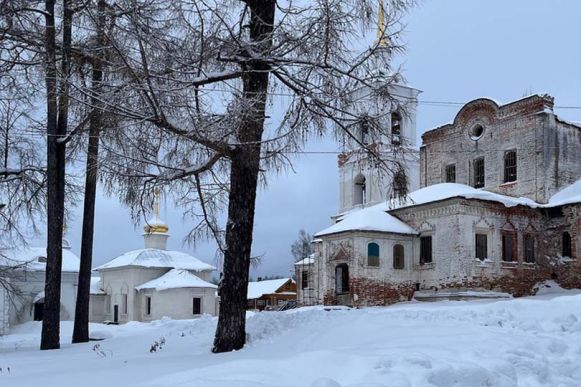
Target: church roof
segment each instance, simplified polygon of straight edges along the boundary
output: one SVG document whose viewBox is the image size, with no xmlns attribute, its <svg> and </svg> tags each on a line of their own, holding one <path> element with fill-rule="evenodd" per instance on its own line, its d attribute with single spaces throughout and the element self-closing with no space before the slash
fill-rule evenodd
<svg viewBox="0 0 581 387">
<path fill-rule="evenodd" d="M 306 265 L 313 264 L 315 260 L 315 254 L 311 254 L 301 260 L 300 260 L 293 264 L 296 266 Z"/>
<path fill-rule="evenodd" d="M 555 207 L 564 205 L 577 203 L 581 203 L 581 179 L 576 182 L 572 184 L 558 192 L 550 198 L 548 203 L 545 207 Z"/>
<path fill-rule="evenodd" d="M 94 295 L 105 294 L 107 293 L 102 289 L 102 282 L 100 277 L 91 277 L 90 286 L 90 294 Z"/>
<path fill-rule="evenodd" d="M 31 271 L 46 271 L 46 257 L 47 255 L 46 248 L 42 247 L 21 247 L 7 250 L 0 250 L 0 266 L 17 267 Z M 63 249 L 62 270 L 64 272 L 79 272 L 80 262 L 79 258 L 74 253 L 68 249 Z"/>
<path fill-rule="evenodd" d="M 377 206 L 386 210 L 395 209 L 430 203 L 457 197 L 480 200 L 497 202 L 509 207 L 513 207 L 519 205 L 528 206 L 534 208 L 540 207 L 541 205 L 530 199 L 522 197 L 512 197 L 474 188 L 466 185 L 454 183 L 442 183 L 425 187 L 410 193 L 403 202 L 392 200 L 386 203 L 382 203 Z"/>
<path fill-rule="evenodd" d="M 181 288 L 217 288 L 217 286 L 213 284 L 203 280 L 190 272 L 182 269 L 173 269 L 158 278 L 156 278 L 134 288 L 137 290 L 148 289 L 154 289 L 158 291 Z"/>
<path fill-rule="evenodd" d="M 325 229 L 314 234 L 315 237 L 350 231 L 364 231 L 385 232 L 401 234 L 418 234 L 415 230 L 400 220 L 386 212 L 386 203 L 381 204 L 350 212 L 345 214 L 340 217 L 340 221 Z"/>
<path fill-rule="evenodd" d="M 284 279 L 267 280 L 255 282 L 249 282 L 248 284 L 247 299 L 254 299 L 259 298 L 266 294 L 274 294 L 277 290 L 288 282 L 293 280 L 290 278 L 282 278 Z"/>
<path fill-rule="evenodd" d="M 339 222 L 315 234 L 316 237 L 350 231 L 369 231 L 405 234 L 418 234 L 415 230 L 394 216 L 389 214 L 390 211 L 426 204 L 459 197 L 469 199 L 497 202 L 507 207 L 512 207 L 520 205 L 532 208 L 547 208 L 581 202 L 581 179 L 552 196 L 547 204 L 541 204 L 527 198 L 503 195 L 457 183 L 444 183 L 432 185 L 412 192 L 403 200 L 395 199 L 380 203 L 366 208 L 353 210 L 343 213 L 338 217 Z"/>
<path fill-rule="evenodd" d="M 171 268 L 198 271 L 211 271 L 217 268 L 204 262 L 188 254 L 176 251 L 171 251 L 156 249 L 141 249 L 128 252 L 96 268 L 95 270 L 100 270 L 131 266 L 135 266 L 151 268 Z"/>
</svg>

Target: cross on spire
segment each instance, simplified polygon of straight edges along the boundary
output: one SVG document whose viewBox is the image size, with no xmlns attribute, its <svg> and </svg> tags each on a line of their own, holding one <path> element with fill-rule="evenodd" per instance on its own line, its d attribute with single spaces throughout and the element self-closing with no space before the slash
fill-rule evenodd
<svg viewBox="0 0 581 387">
<path fill-rule="evenodd" d="M 388 42 L 386 34 L 385 19 L 385 11 L 383 3 L 383 0 L 379 0 L 378 21 L 378 28 L 377 32 L 378 46 L 386 48 L 388 47 Z"/>
</svg>

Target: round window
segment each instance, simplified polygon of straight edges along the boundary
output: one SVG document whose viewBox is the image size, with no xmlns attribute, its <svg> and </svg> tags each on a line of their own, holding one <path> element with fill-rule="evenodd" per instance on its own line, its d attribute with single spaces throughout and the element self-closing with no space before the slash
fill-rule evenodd
<svg viewBox="0 0 581 387">
<path fill-rule="evenodd" d="M 484 128 L 482 125 L 478 124 L 474 126 L 473 126 L 470 132 L 471 139 L 476 140 L 477 140 L 482 136 L 484 132 Z"/>
</svg>

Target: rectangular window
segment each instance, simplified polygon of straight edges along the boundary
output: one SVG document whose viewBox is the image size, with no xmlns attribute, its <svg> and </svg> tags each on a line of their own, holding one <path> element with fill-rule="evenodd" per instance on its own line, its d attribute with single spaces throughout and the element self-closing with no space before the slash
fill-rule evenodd
<svg viewBox="0 0 581 387">
<path fill-rule="evenodd" d="M 530 263 L 535 263 L 536 259 L 535 254 L 535 239 L 533 235 L 531 234 L 525 234 L 524 239 L 524 254 L 525 262 Z"/>
<path fill-rule="evenodd" d="M 503 261 L 507 262 L 511 262 L 516 261 L 516 233 L 512 232 L 502 232 L 502 257 Z"/>
<path fill-rule="evenodd" d="M 420 238 L 420 265 L 422 265 L 426 263 L 431 263 L 432 261 L 432 236 L 424 236 Z"/>
<path fill-rule="evenodd" d="M 455 183 L 456 181 L 456 168 L 455 164 L 450 164 L 452 165 L 447 165 L 445 168 L 445 181 L 448 183 Z"/>
<path fill-rule="evenodd" d="M 517 161 L 516 150 L 510 150 L 505 152 L 504 157 L 504 182 L 513 182 L 517 180 Z"/>
<path fill-rule="evenodd" d="M 106 295 L 105 298 L 105 308 L 107 314 L 111 313 L 111 295 Z"/>
<path fill-rule="evenodd" d="M 474 187 L 477 188 L 481 188 L 485 186 L 485 169 L 484 158 L 478 158 L 473 161 L 474 181 Z"/>
<path fill-rule="evenodd" d="M 147 296 L 146 299 L 146 315 L 151 315 L 151 297 Z"/>
<path fill-rule="evenodd" d="M 123 294 L 122 297 L 122 309 L 124 314 L 127 314 L 128 312 L 128 296 L 127 294 Z"/>
<path fill-rule="evenodd" d="M 475 250 L 476 258 L 483 260 L 487 258 L 488 258 L 487 253 L 487 235 L 485 234 L 475 234 Z"/>
<path fill-rule="evenodd" d="M 305 289 L 308 288 L 308 271 L 302 271 L 301 278 L 301 289 Z"/>
<path fill-rule="evenodd" d="M 193 298 L 193 313 L 194 315 L 198 315 L 201 314 L 201 298 Z"/>
</svg>

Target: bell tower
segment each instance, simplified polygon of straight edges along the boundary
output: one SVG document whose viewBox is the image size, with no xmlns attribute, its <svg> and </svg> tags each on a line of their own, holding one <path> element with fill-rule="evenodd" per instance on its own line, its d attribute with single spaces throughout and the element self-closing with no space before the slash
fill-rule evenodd
<svg viewBox="0 0 581 387">
<path fill-rule="evenodd" d="M 416 143 L 416 115 L 419 90 L 407 85 L 397 74 L 389 73 L 382 64 L 390 55 L 390 42 L 385 25 L 385 14 L 382 1 L 380 0 L 377 27 L 377 45 L 378 55 L 382 56 L 373 72 L 376 84 L 362 86 L 354 91 L 353 102 L 346 109 L 355 119 L 352 131 L 353 137 L 345 141 L 345 149 L 338 157 L 340 200 L 339 207 L 339 214 L 355 209 L 379 203 L 392 197 L 396 197 L 419 188 L 419 153 Z M 378 89 L 387 92 L 388 98 L 378 98 Z M 381 162 L 375 157 L 370 157 L 370 152 L 380 156 Z"/>
</svg>

